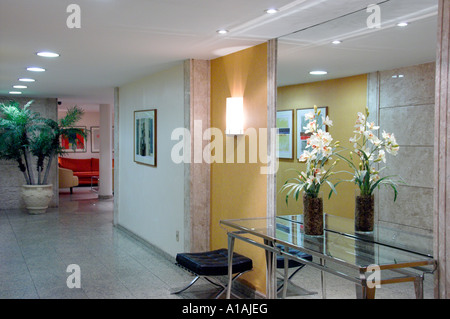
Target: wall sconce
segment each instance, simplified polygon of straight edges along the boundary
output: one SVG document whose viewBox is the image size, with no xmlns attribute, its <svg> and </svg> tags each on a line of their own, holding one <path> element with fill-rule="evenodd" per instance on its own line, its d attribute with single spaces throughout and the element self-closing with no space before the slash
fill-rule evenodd
<svg viewBox="0 0 450 319">
<path fill-rule="evenodd" d="M 243 124 L 244 120 L 243 119 L 244 115 L 243 114 L 243 97 L 233 97 L 227 98 L 226 111 L 226 132 L 225 130 L 226 135 L 244 135 Z"/>
</svg>

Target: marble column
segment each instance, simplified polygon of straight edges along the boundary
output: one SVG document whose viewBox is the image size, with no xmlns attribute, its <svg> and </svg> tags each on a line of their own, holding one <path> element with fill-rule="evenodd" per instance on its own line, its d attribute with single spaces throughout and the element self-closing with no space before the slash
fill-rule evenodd
<svg viewBox="0 0 450 319">
<path fill-rule="evenodd" d="M 450 166 L 449 141 L 450 137 L 449 108 L 449 93 L 450 81 L 449 68 L 450 46 L 450 0 L 439 0 L 438 27 L 438 41 L 436 67 L 436 92 L 435 115 L 435 146 L 434 155 L 435 163 L 434 174 L 435 178 L 434 203 L 434 255 L 438 262 L 437 276 L 435 276 L 435 297 L 448 299 L 450 296 L 450 210 L 446 204 L 450 204 Z"/>
<path fill-rule="evenodd" d="M 99 175 L 100 177 L 99 182 L 99 186 L 98 199 L 107 199 L 112 198 L 112 107 L 108 104 L 100 104 L 100 145 Z"/>
<path fill-rule="evenodd" d="M 203 140 L 202 136 L 205 130 L 210 128 L 210 62 L 205 60 L 192 60 L 185 61 L 185 127 L 189 129 L 191 133 L 191 139 L 190 144 L 191 154 L 190 163 L 185 165 L 185 188 L 186 192 L 185 197 L 185 250 L 193 252 L 206 251 L 210 249 L 210 165 L 202 159 L 203 150 L 210 141 Z"/>
</svg>

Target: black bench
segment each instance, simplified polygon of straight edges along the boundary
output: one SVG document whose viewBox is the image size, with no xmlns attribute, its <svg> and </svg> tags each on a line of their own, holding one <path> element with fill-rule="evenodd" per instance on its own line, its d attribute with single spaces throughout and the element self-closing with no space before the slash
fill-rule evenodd
<svg viewBox="0 0 450 319">
<path fill-rule="evenodd" d="M 179 294 L 192 286 L 201 276 L 214 285 L 220 287 L 221 289 L 215 298 L 217 299 L 222 295 L 226 288 L 222 283 L 212 281 L 209 277 L 214 276 L 221 276 L 228 275 L 228 253 L 227 249 L 218 249 L 218 250 L 196 253 L 181 253 L 177 254 L 176 259 L 177 265 L 188 270 L 196 276 L 187 286 L 171 294 Z M 237 253 L 233 253 L 232 266 L 232 273 L 236 274 L 232 280 L 234 281 L 244 273 L 251 270 L 253 266 L 251 259 Z"/>
</svg>

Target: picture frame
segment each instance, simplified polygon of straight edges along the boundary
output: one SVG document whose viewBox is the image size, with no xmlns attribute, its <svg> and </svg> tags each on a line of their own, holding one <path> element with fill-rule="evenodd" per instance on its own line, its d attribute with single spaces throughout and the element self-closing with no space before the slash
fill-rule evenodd
<svg viewBox="0 0 450 319">
<path fill-rule="evenodd" d="M 296 109 L 296 120 L 297 122 L 296 129 L 297 160 L 302 155 L 306 147 L 307 140 L 311 134 L 306 134 L 304 128 L 307 124 L 307 121 L 305 119 L 305 115 L 310 112 L 314 112 L 314 108 L 308 108 L 304 109 Z M 319 128 L 321 126 L 323 131 L 327 131 L 327 127 L 322 122 L 322 117 L 326 117 L 328 114 L 328 107 L 317 107 L 321 111 L 318 124 Z"/>
<path fill-rule="evenodd" d="M 277 157 L 281 159 L 293 159 L 293 140 L 294 134 L 293 130 L 294 116 L 294 110 L 283 110 L 277 111 L 276 125 L 277 127 L 277 147 L 276 145 L 277 153 Z"/>
<path fill-rule="evenodd" d="M 98 126 L 92 126 L 91 129 L 91 153 L 99 153 L 100 151 L 100 127 Z"/>
<path fill-rule="evenodd" d="M 86 141 L 86 140 L 83 136 L 77 135 L 78 139 L 77 144 L 75 150 L 73 149 L 72 145 L 66 137 L 60 136 L 60 144 L 64 152 L 69 153 L 83 153 L 87 152 Z M 86 126 L 75 126 L 72 128 L 77 128 L 83 130 L 86 134 Z"/>
<path fill-rule="evenodd" d="M 150 109 L 148 110 L 134 111 L 134 160 L 136 163 L 155 167 L 157 166 L 157 109 Z"/>
<path fill-rule="evenodd" d="M 100 151 L 100 127 L 98 126 L 91 126 L 91 153 L 99 153 Z M 112 130 L 111 136 L 112 140 L 112 151 L 114 154 L 114 127 L 113 125 Z"/>
</svg>

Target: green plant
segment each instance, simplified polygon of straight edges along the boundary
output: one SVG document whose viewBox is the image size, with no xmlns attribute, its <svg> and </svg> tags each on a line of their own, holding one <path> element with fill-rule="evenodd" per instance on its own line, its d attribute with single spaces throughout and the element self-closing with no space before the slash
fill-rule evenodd
<svg viewBox="0 0 450 319">
<path fill-rule="evenodd" d="M 396 201 L 398 193 L 397 187 L 399 183 L 406 184 L 401 180 L 394 180 L 395 175 L 380 177 L 380 172 L 386 167 L 377 168 L 375 164 L 386 163 L 386 152 L 396 157 L 399 150 L 399 146 L 396 141 L 394 134 L 390 133 L 382 132 L 382 139 L 378 138 L 374 132 L 380 128 L 372 122 L 368 122 L 369 112 L 367 107 L 365 113 L 358 112 L 355 126 L 354 137 L 350 138 L 350 142 L 354 143 L 354 151 L 350 151 L 348 158 L 338 153 L 336 155 L 348 163 L 349 167 L 352 168 L 352 172 L 347 172 L 354 177 L 350 180 L 343 180 L 338 182 L 335 186 L 342 181 L 353 182 L 359 187 L 361 196 L 370 196 L 376 188 L 383 185 L 392 188 L 394 192 L 394 201 Z M 354 164 L 354 153 L 356 157 L 358 164 Z"/>
<path fill-rule="evenodd" d="M 66 137 L 73 146 L 80 137 L 86 138 L 86 133 L 80 129 L 70 127 L 80 120 L 84 113 L 84 111 L 76 106 L 69 109 L 66 116 L 58 121 L 41 117 L 39 113 L 29 109 L 33 101 L 28 102 L 22 107 L 16 102 L 12 101 L 8 104 L 0 103 L 0 159 L 17 161 L 20 170 L 24 176 L 27 185 L 43 185 L 47 184 L 52 162 L 55 157 L 64 153 L 60 145 L 60 140 L 61 136 Z M 36 160 L 35 169 L 37 173 L 37 180 L 35 177 L 32 160 Z"/>
<path fill-rule="evenodd" d="M 339 145 L 339 142 L 332 144 L 333 139 L 329 133 L 318 128 L 318 122 L 320 115 L 320 110 L 318 111 L 316 106 L 314 106 L 314 112 L 310 112 L 304 117 L 308 122 L 305 128 L 306 132 L 311 134 L 307 141 L 306 149 L 299 159 L 300 162 L 306 162 L 306 169 L 300 172 L 296 170 L 297 176 L 293 178 L 288 179 L 281 188 L 279 192 L 286 192 L 286 205 L 288 202 L 289 196 L 293 196 L 297 201 L 301 192 L 304 192 L 308 197 L 317 198 L 322 185 L 327 182 L 331 189 L 329 196 L 337 191 L 329 179 L 334 174 L 332 171 L 338 162 L 336 160 L 328 169 L 324 168 L 326 164 L 335 153 L 336 149 Z M 327 126 L 332 126 L 332 122 L 328 117 L 322 117 L 322 123 Z"/>
</svg>

